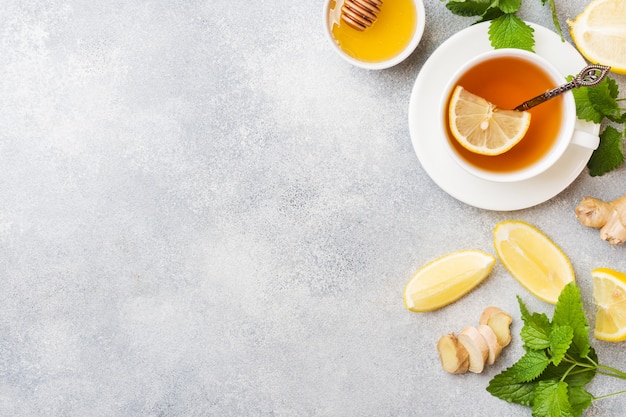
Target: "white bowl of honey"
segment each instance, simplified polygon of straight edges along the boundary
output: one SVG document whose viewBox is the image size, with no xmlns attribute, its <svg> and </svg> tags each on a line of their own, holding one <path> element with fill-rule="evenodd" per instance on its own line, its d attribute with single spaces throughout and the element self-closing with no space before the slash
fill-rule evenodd
<svg viewBox="0 0 626 417">
<path fill-rule="evenodd" d="M 375 19 L 372 25 L 363 30 L 357 30 L 341 19 L 342 7 L 346 0 L 326 0 L 324 6 L 324 24 L 325 32 L 335 51 L 349 63 L 362 68 L 375 70 L 388 68 L 398 64 L 403 61 L 415 50 L 421 39 L 425 25 L 425 14 L 423 0 L 383 0 Z"/>
</svg>

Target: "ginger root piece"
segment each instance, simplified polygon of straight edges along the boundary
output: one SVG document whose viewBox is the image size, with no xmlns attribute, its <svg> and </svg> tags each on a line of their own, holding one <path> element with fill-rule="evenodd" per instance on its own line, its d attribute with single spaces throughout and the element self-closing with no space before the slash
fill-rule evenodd
<svg viewBox="0 0 626 417">
<path fill-rule="evenodd" d="M 474 326 L 467 326 L 458 334 L 458 340 L 466 349 L 469 355 L 469 371 L 475 373 L 481 373 L 483 370 L 489 354 L 489 348 L 486 340 Z"/>
<path fill-rule="evenodd" d="M 466 326 L 457 337 L 452 333 L 442 336 L 437 343 L 437 347 L 444 370 L 453 374 L 461 374 L 466 372 L 481 373 L 486 365 L 491 365 L 495 363 L 502 351 L 511 341 L 512 337 L 510 328 L 512 321 L 512 317 L 498 307 L 490 306 L 483 311 L 478 326 Z"/>
<path fill-rule="evenodd" d="M 487 325 L 490 318 L 496 314 L 499 313 L 504 313 L 504 311 L 498 307 L 494 306 L 487 306 L 483 311 L 481 315 L 479 320 L 479 324 L 483 324 Z"/>
<path fill-rule="evenodd" d="M 488 352 L 487 365 L 493 365 L 500 354 L 503 348 L 498 341 L 497 337 L 495 333 L 491 327 L 485 324 L 482 324 L 477 327 L 477 329 L 484 338 L 487 343 L 488 347 Z"/>
<path fill-rule="evenodd" d="M 602 240 L 606 240 L 612 245 L 620 245 L 626 241 L 626 194 L 624 196 L 609 202 L 591 197 L 585 197 L 575 209 L 577 219 L 585 226 L 592 227 L 600 230 L 600 236 Z"/>
<path fill-rule="evenodd" d="M 483 312 L 480 319 L 479 324 L 484 325 L 488 325 L 494 332 L 497 338 L 499 344 L 503 347 L 505 347 L 509 345 L 512 339 L 510 328 L 512 321 L 512 317 L 507 313 L 497 307 L 487 307 Z"/>
<path fill-rule="evenodd" d="M 443 369 L 452 374 L 459 374 L 466 373 L 469 368 L 469 355 L 465 347 L 461 344 L 459 342 L 453 333 L 442 336 L 437 343 L 437 349 L 439 353 Z"/>
</svg>

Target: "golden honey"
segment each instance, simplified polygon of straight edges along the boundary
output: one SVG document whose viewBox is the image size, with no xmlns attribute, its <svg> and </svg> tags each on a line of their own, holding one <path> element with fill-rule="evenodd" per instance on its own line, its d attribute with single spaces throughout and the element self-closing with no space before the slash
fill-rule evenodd
<svg viewBox="0 0 626 417">
<path fill-rule="evenodd" d="M 363 31 L 358 31 L 352 28 L 340 19 L 342 6 L 345 0 L 336 0 L 331 2 L 328 16 L 330 29 L 334 40 L 345 53 L 359 61 L 373 63 L 385 61 L 398 55 L 410 42 L 416 29 L 417 19 L 417 13 L 413 0 L 384 0 L 381 10 L 372 26 Z"/>
</svg>

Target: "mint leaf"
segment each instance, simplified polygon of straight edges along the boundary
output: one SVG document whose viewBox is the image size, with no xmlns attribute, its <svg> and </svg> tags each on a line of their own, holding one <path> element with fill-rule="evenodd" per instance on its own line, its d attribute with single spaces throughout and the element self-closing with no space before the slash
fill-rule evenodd
<svg viewBox="0 0 626 417">
<path fill-rule="evenodd" d="M 527 50 L 533 52 L 535 42 L 533 34 L 534 30 L 514 14 L 509 13 L 501 16 L 491 21 L 488 31 L 490 42 L 495 49 L 504 48 L 515 48 Z"/>
<path fill-rule="evenodd" d="M 554 0 L 548 0 L 549 6 L 550 6 L 553 23 L 558 34 L 561 38 L 562 41 L 564 41 L 562 30 L 558 17 L 558 12 L 557 14 L 556 6 Z M 541 0 L 543 5 L 545 6 L 546 2 L 546 0 Z"/>
<path fill-rule="evenodd" d="M 590 121 L 598 124 L 602 122 L 604 117 L 608 115 L 615 117 L 620 117 L 620 110 L 617 103 L 618 89 L 616 82 L 609 77 L 605 77 L 598 85 L 591 87 L 580 87 L 572 90 L 575 99 L 577 116 L 579 119 Z M 574 77 L 567 77 L 570 80 Z"/>
<path fill-rule="evenodd" d="M 531 314 L 528 309 L 522 298 L 518 295 L 517 298 L 520 310 L 522 320 L 525 322 L 531 317 Z"/>
<path fill-rule="evenodd" d="M 587 367 L 583 368 L 579 366 L 572 370 L 572 364 L 563 360 L 558 367 L 551 364 L 541 376 L 541 380 L 552 380 L 557 381 L 561 380 L 568 384 L 568 392 L 574 417 L 581 417 L 582 413 L 589 405 L 593 396 L 586 391 L 584 387 L 593 379 L 596 373 L 596 369 Z M 594 361 L 598 361 L 593 350 L 589 356 L 594 356 Z M 582 362 L 582 359 L 576 358 Z M 574 353 L 572 356 L 576 356 Z"/>
<path fill-rule="evenodd" d="M 583 358 L 589 353 L 590 347 L 588 327 L 581 299 L 579 287 L 574 282 L 570 282 L 563 288 L 556 304 L 552 321 L 553 325 L 563 326 L 567 325 L 571 327 L 573 331 L 573 335 L 572 344 Z"/>
<path fill-rule="evenodd" d="M 516 371 L 511 367 L 503 371 L 499 374 L 492 378 L 488 385 L 487 390 L 492 395 L 505 401 L 527 406 L 532 406 L 534 398 L 534 392 L 537 382 L 530 382 L 526 383 L 518 382 L 515 375 Z"/>
<path fill-rule="evenodd" d="M 551 326 L 549 318 L 544 314 L 535 313 L 531 314 L 527 309 L 520 297 L 518 297 L 518 301 L 524 324 L 520 333 L 522 339 L 527 349 L 536 350 L 541 350 L 549 347 L 550 345 L 549 335 L 551 330 Z"/>
<path fill-rule="evenodd" d="M 552 363 L 557 366 L 560 364 L 568 350 L 572 342 L 574 334 L 573 329 L 568 325 L 562 325 L 564 326 L 555 325 L 549 335 L 549 347 L 552 358 Z"/>
<path fill-rule="evenodd" d="M 621 132 L 612 126 L 607 126 L 600 136 L 600 142 L 599 146 L 593 153 L 587 165 L 591 176 L 601 176 L 619 167 L 624 161 L 624 156 L 622 140 L 625 132 Z"/>
<path fill-rule="evenodd" d="M 474 23 L 478 23 L 493 20 L 505 14 L 503 13 L 501 9 L 500 9 L 496 7 L 490 7 L 482 14 L 481 19 Z"/>
<path fill-rule="evenodd" d="M 598 370 L 594 367 L 578 367 L 575 371 L 571 369 L 571 363 L 563 361 L 557 366 L 550 364 L 541 376 L 542 379 L 562 379 L 567 382 L 569 387 L 585 387 L 595 376 Z M 571 358 L 578 362 L 583 363 L 588 362 L 588 360 L 582 358 L 574 352 L 569 352 L 568 355 L 571 355 Z M 592 347 L 588 356 L 594 363 L 598 363 L 598 359 L 594 349 Z"/>
<path fill-rule="evenodd" d="M 588 121 L 599 124 L 602 120 L 604 116 L 602 112 L 596 109 L 592 101 L 590 100 L 588 87 L 580 87 L 580 88 L 572 90 L 575 100 L 577 117 L 582 120 Z M 568 78 L 571 80 L 571 77 Z"/>
<path fill-rule="evenodd" d="M 497 2 L 498 6 L 498 7 L 502 12 L 507 13 L 514 13 L 518 11 L 521 6 L 521 0 L 501 0 Z"/>
<path fill-rule="evenodd" d="M 486 390 L 491 394 L 506 401 L 532 407 L 532 416 L 537 417 L 581 417 L 584 411 L 594 401 L 620 394 L 626 394 L 624 390 L 596 398 L 584 388 L 599 374 L 626 380 L 626 373 L 610 366 L 600 365 L 595 351 L 589 341 L 588 328 L 580 295 L 580 290 L 573 281 L 564 287 L 557 302 L 548 334 L 549 347 L 538 350 L 531 350 L 528 344 L 524 345 L 525 353 L 514 365 L 492 378 Z M 544 315 L 530 312 L 522 300 L 518 295 L 521 315 L 526 331 L 531 334 L 539 329 L 539 342 L 533 339 L 532 343 L 544 344 L 546 320 L 551 321 Z M 543 323 L 535 327 L 530 326 L 537 323 Z"/>
<path fill-rule="evenodd" d="M 533 417 L 573 417 L 574 415 L 568 396 L 568 386 L 566 382 L 550 380 L 548 381 L 540 381 L 536 387 L 532 413 Z"/>
<path fill-rule="evenodd" d="M 537 350 L 548 348 L 550 345 L 550 341 L 549 337 L 551 329 L 549 318 L 545 314 L 533 313 L 528 320 L 526 320 L 521 332 L 521 337 L 528 349 Z"/>
<path fill-rule="evenodd" d="M 528 351 L 511 367 L 513 376 L 517 382 L 522 383 L 532 381 L 539 377 L 551 362 L 550 360 L 544 351 Z"/>
<path fill-rule="evenodd" d="M 476 16 L 481 16 L 489 9 L 491 5 L 491 1 L 485 0 L 476 0 L 472 1 L 460 0 L 449 0 L 447 4 L 446 3 L 446 8 L 456 15 L 465 17 Z"/>
<path fill-rule="evenodd" d="M 619 88 L 615 80 L 605 77 L 600 84 L 593 87 L 582 87 L 572 90 L 575 99 L 577 118 L 599 124 L 603 122 L 605 118 L 613 122 L 621 124 L 626 123 L 626 113 L 622 113 L 618 103 Z M 591 176 L 600 176 L 617 168 L 624 162 L 624 156 L 622 142 L 624 133 L 609 125 L 600 136 L 600 147 L 594 151 L 590 160 L 587 165 Z"/>
<path fill-rule="evenodd" d="M 591 87 L 580 87 L 588 89 L 588 95 L 595 108 L 605 116 L 612 115 L 619 115 L 620 110 L 617 102 L 618 88 L 616 81 L 606 76 L 597 86 Z"/>
<path fill-rule="evenodd" d="M 570 405 L 572 406 L 572 412 L 573 416 L 577 417 L 581 416 L 584 410 L 590 406 L 594 397 L 588 391 L 581 387 L 576 386 L 574 387 L 568 384 L 568 392 Z"/>
</svg>

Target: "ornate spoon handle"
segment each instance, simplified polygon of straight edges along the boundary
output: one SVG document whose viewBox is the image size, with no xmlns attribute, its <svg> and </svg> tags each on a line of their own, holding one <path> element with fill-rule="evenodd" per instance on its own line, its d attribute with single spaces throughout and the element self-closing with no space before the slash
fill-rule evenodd
<svg viewBox="0 0 626 417">
<path fill-rule="evenodd" d="M 584 86 L 590 87 L 599 84 L 609 71 L 611 67 L 599 65 L 590 65 L 585 67 L 582 71 L 569 82 L 560 86 L 550 90 L 519 105 L 514 110 L 522 111 L 527 110 L 561 94 L 572 89 Z"/>
</svg>

